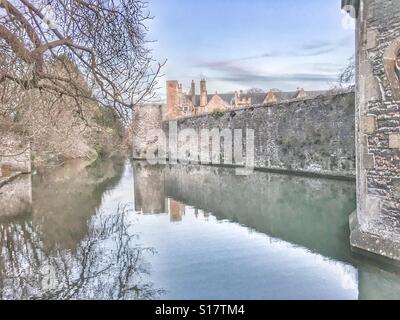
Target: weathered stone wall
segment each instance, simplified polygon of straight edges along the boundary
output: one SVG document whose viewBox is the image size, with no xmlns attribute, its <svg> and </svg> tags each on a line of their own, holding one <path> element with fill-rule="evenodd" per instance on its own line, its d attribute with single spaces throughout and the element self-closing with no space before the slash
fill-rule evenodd
<svg viewBox="0 0 400 320">
<path fill-rule="evenodd" d="M 155 129 L 160 129 L 163 117 L 163 106 L 158 104 L 149 104 L 135 107 L 134 113 L 134 117 L 132 126 L 133 138 L 133 159 L 146 159 L 146 150 L 158 141 L 149 141 L 147 136 L 149 131 Z"/>
<path fill-rule="evenodd" d="M 357 23 L 357 111 L 356 117 L 358 166 L 357 179 L 357 219 L 352 221 L 353 231 L 351 237 L 351 242 L 353 246 L 384 255 L 391 258 L 400 259 L 400 76 L 399 68 L 400 64 L 400 1 L 360 0 Z"/>
<path fill-rule="evenodd" d="M 31 156 L 30 143 L 24 137 L 17 133 L 9 130 L 0 130 L 0 176 L 2 176 L 1 168 L 10 167 L 11 171 L 18 171 L 23 173 L 27 173 L 31 172 Z"/>
<path fill-rule="evenodd" d="M 334 176 L 355 177 L 355 148 L 354 125 L 355 103 L 354 92 L 328 95 L 315 98 L 289 102 L 266 107 L 256 107 L 229 111 L 223 114 L 209 114 L 181 119 L 177 121 L 178 131 L 193 128 L 198 132 L 202 129 L 243 129 L 243 141 L 245 141 L 245 129 L 254 129 L 255 139 L 255 168 L 269 169 Z M 163 126 L 164 132 L 168 135 L 170 123 L 164 121 Z M 220 151 L 223 152 L 223 144 Z M 245 153 L 245 146 L 242 151 Z"/>
</svg>

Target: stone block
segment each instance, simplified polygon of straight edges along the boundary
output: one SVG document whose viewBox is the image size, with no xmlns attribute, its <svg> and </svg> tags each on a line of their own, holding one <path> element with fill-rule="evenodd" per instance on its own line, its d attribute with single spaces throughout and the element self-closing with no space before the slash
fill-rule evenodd
<svg viewBox="0 0 400 320">
<path fill-rule="evenodd" d="M 372 154 L 365 154 L 363 158 L 363 164 L 365 169 L 373 169 L 375 166 L 375 162 L 374 155 Z"/>
<path fill-rule="evenodd" d="M 363 117 L 362 123 L 363 127 L 363 132 L 366 134 L 371 134 L 375 132 L 376 130 L 376 116 L 372 115 L 366 115 L 364 116 Z"/>
<path fill-rule="evenodd" d="M 393 197 L 398 200 L 400 199 L 400 178 L 396 178 L 392 179 L 392 189 L 391 187 Z"/>
<path fill-rule="evenodd" d="M 389 136 L 389 148 L 394 149 L 400 149 L 400 133 L 390 133 Z"/>
<path fill-rule="evenodd" d="M 377 32 L 374 30 L 369 30 L 367 31 L 366 48 L 367 50 L 374 49 L 377 45 Z"/>
<path fill-rule="evenodd" d="M 400 40 L 398 38 L 389 45 L 384 53 L 383 61 L 386 74 L 388 80 L 391 88 L 393 96 L 397 99 L 400 98 L 400 83 L 397 72 L 398 71 L 396 67 L 398 63 L 399 56 L 398 55 L 400 48 Z"/>
</svg>

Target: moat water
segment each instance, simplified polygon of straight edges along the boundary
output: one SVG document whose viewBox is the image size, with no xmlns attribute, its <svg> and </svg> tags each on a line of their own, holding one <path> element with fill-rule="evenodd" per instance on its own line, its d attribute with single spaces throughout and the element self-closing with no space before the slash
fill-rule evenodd
<svg viewBox="0 0 400 320">
<path fill-rule="evenodd" d="M 31 176 L 22 176 L 0 189 L 0 299 L 354 299 L 400 299 L 400 268 L 383 261 L 353 253 L 349 246 L 348 217 L 355 208 L 355 182 L 300 177 L 258 172 L 248 176 L 236 176 L 234 169 L 199 166 L 150 166 L 142 162 L 118 161 L 104 161 L 88 165 L 82 162 L 73 162 L 61 167 L 38 172 Z"/>
</svg>

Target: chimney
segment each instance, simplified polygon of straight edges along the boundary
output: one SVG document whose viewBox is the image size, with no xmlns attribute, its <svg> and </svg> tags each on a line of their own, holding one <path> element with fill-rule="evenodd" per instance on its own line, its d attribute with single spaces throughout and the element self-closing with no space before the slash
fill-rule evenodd
<svg viewBox="0 0 400 320">
<path fill-rule="evenodd" d="M 206 85 L 206 80 L 204 79 L 202 79 L 200 83 L 200 107 L 203 107 L 207 105 L 208 101 Z"/>
<path fill-rule="evenodd" d="M 193 106 L 196 107 L 196 97 L 195 88 L 195 84 L 194 80 L 192 80 L 191 85 L 190 95 L 191 97 Z"/>
<path fill-rule="evenodd" d="M 178 81 L 174 80 L 170 81 L 166 81 L 167 90 L 167 113 L 168 117 L 175 117 L 176 115 L 178 100 L 179 85 Z"/>
</svg>

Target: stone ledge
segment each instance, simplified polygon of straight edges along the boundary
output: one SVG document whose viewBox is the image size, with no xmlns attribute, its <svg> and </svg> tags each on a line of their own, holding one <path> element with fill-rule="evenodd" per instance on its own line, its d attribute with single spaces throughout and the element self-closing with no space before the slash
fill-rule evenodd
<svg viewBox="0 0 400 320">
<path fill-rule="evenodd" d="M 400 261 L 400 242 L 396 242 L 386 238 L 382 238 L 379 236 L 374 234 L 361 231 L 357 216 L 357 212 L 355 210 L 350 216 L 349 220 L 350 230 L 350 243 L 353 248 L 360 249 L 360 253 L 364 252 L 386 257 L 386 258 L 397 261 Z"/>
</svg>

